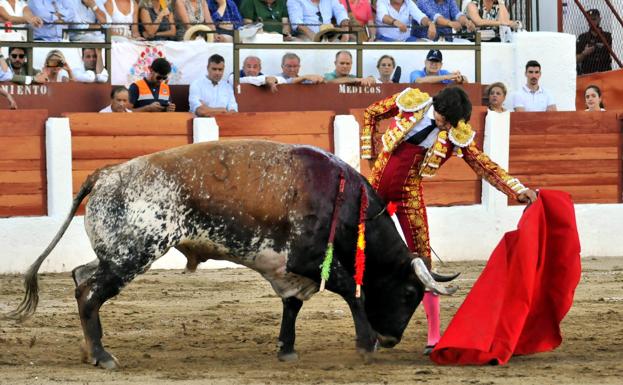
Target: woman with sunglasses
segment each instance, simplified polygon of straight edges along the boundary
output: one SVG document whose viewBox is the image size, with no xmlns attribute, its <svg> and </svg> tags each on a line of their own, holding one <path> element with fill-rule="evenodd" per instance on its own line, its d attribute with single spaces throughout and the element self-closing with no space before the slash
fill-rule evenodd
<svg viewBox="0 0 623 385">
<path fill-rule="evenodd" d="M 70 67 L 65 57 L 61 51 L 57 49 L 49 51 L 44 62 L 44 67 L 41 72 L 46 75 L 48 82 L 64 82 L 75 81 L 72 69 Z"/>
</svg>

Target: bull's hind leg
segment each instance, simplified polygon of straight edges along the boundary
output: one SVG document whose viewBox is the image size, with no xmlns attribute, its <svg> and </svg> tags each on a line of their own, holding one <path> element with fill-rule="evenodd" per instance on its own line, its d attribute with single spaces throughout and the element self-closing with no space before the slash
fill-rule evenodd
<svg viewBox="0 0 623 385">
<path fill-rule="evenodd" d="M 113 369 L 117 368 L 119 364 L 116 358 L 106 351 L 102 344 L 102 329 L 99 314 L 99 310 L 106 300 L 118 294 L 124 284 L 123 280 L 114 274 L 106 267 L 101 264 L 96 264 L 94 268 L 93 262 L 74 269 L 73 274 L 74 280 L 76 284 L 76 290 L 75 295 L 77 300 L 79 313 L 85 341 L 86 353 L 84 358 L 86 362 L 108 369 Z"/>
<path fill-rule="evenodd" d="M 295 337 L 295 325 L 298 314 L 304 302 L 295 297 L 282 298 L 283 306 L 283 310 L 281 326 L 279 338 L 279 346 L 278 359 L 281 361 L 294 361 L 298 359 L 298 355 L 294 349 Z"/>
<path fill-rule="evenodd" d="M 87 362 L 108 369 L 116 369 L 119 365 L 118 360 L 104 349 L 102 342 L 102 328 L 99 315 L 99 310 L 106 301 L 119 293 L 123 287 L 133 280 L 136 276 L 144 272 L 157 257 L 149 255 L 141 255 L 140 257 L 117 260 L 118 264 L 114 264 L 108 259 L 101 259 L 79 267 L 74 270 L 73 275 L 76 285 L 76 297 L 78 304 L 78 308 L 86 344 Z"/>
</svg>

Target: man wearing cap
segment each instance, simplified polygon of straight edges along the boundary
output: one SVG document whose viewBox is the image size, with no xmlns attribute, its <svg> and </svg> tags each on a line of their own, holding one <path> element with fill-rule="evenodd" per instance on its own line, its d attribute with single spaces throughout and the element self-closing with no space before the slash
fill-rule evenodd
<svg viewBox="0 0 623 385">
<path fill-rule="evenodd" d="M 129 100 L 134 112 L 156 112 L 175 111 L 175 105 L 171 101 L 170 89 L 166 81 L 171 71 L 171 65 L 165 58 L 157 58 L 151 63 L 149 75 L 131 84 L 129 88 Z"/>
<path fill-rule="evenodd" d="M 598 33 L 591 28 L 589 23 L 589 31 L 580 34 L 576 42 L 576 58 L 578 71 L 578 75 L 596 72 L 608 71 L 612 69 L 611 62 L 611 58 L 608 50 L 600 38 Z M 595 9 L 590 9 L 587 13 L 590 19 L 604 36 L 609 46 L 612 46 L 612 37 L 611 33 L 604 31 L 600 26 L 601 19 L 599 10 Z"/>
<path fill-rule="evenodd" d="M 425 62 L 425 67 L 421 70 L 414 70 L 410 75 L 410 83 L 439 83 L 446 84 L 455 83 L 459 84 L 467 82 L 467 78 L 458 71 L 449 72 L 449 71 L 442 69 L 442 63 L 443 57 L 440 50 L 432 49 L 427 54 Z"/>
</svg>

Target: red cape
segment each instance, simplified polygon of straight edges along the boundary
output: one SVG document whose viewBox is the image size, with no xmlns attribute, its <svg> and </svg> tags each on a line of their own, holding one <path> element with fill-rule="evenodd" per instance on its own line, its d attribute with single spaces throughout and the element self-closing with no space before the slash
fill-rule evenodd
<svg viewBox="0 0 623 385">
<path fill-rule="evenodd" d="M 573 203 L 569 195 L 565 192 L 541 190 L 537 201 L 525 210 L 519 222 L 517 230 L 506 233 L 492 254 L 485 268 L 454 317 L 430 357 L 437 364 L 506 364 L 513 355 L 528 354 L 552 350 L 561 344 L 560 322 L 571 307 L 575 289 L 579 281 L 581 272 L 579 239 L 577 231 Z"/>
</svg>

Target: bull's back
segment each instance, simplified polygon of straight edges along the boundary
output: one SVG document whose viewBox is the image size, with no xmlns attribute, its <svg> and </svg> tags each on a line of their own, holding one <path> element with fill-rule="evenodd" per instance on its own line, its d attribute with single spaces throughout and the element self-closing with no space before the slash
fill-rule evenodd
<svg viewBox="0 0 623 385">
<path fill-rule="evenodd" d="M 312 188 L 306 175 L 310 167 L 308 157 L 301 155 L 301 147 L 265 141 L 243 141 L 209 142 L 189 145 L 150 155 L 147 160 L 153 168 L 162 170 L 182 187 L 186 199 L 194 209 L 233 216 L 244 224 L 248 221 L 272 221 L 285 219 L 292 210 L 304 210 L 309 204 L 306 200 L 308 188 Z M 322 163 L 323 154 L 318 152 L 318 161 Z M 316 154 L 317 150 L 306 148 L 306 151 Z"/>
</svg>

